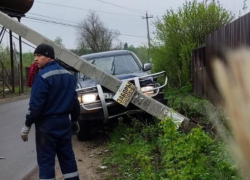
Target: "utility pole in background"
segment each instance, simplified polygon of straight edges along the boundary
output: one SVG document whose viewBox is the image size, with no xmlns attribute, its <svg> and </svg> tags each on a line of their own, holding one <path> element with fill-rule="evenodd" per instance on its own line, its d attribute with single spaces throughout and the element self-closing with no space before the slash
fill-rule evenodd
<svg viewBox="0 0 250 180">
<path fill-rule="evenodd" d="M 149 18 L 153 18 L 153 17 L 151 14 L 149 17 L 146 11 L 146 17 L 142 17 L 142 19 L 146 19 L 147 25 L 147 30 L 148 44 L 148 62 L 150 62 L 150 38 L 149 27 L 148 20 Z"/>
</svg>

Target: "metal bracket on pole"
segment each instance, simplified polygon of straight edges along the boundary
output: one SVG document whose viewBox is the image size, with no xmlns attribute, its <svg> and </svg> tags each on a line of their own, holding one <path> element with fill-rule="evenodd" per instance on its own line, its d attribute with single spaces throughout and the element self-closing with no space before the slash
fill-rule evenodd
<svg viewBox="0 0 250 180">
<path fill-rule="evenodd" d="M 97 87 L 98 92 L 101 102 L 103 109 L 104 118 L 104 122 L 107 122 L 108 121 L 109 113 L 108 115 L 108 110 L 105 100 L 104 94 L 101 86 L 99 85 L 95 86 Z"/>
<path fill-rule="evenodd" d="M 56 44 L 52 41 L 33 30 L 22 24 L 16 21 L 4 14 L 4 13 L 0 12 L 0 24 L 14 32 L 28 41 L 36 45 L 43 43 L 49 44 L 54 48 L 56 57 L 61 60 L 65 63 L 86 75 L 88 77 L 94 80 L 100 84 L 113 92 L 117 92 L 122 83 L 119 79 L 101 70 L 87 61 L 82 59 L 73 53 L 66 49 Z M 136 90 L 135 94 L 131 98 L 131 103 L 132 103 L 141 109 L 154 116 L 159 118 L 172 117 L 174 122 L 179 126 L 180 124 L 187 123 L 189 124 L 189 119 L 186 117 L 174 111 L 166 106 L 151 98 L 142 93 L 140 90 Z"/>
</svg>

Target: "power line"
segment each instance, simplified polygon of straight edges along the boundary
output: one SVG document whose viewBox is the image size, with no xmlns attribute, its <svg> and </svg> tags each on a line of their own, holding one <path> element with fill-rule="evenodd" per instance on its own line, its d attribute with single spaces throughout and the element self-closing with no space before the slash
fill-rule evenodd
<svg viewBox="0 0 250 180">
<path fill-rule="evenodd" d="M 29 44 L 24 41 L 21 42 L 35 49 L 35 47 Z M 19 40 L 19 38 L 15 37 L 17 36 L 12 35 L 15 39 Z M 6 30 L 6 31 L 8 34 L 10 33 Z M 2 28 L 4 26 L 0 26 Z"/>
<path fill-rule="evenodd" d="M 44 4 L 58 6 L 68 8 L 81 10 L 86 11 L 92 11 L 101 13 L 110 14 L 117 15 L 126 16 L 130 16 L 139 17 L 141 16 L 135 15 L 124 14 L 114 13 L 101 11 L 89 9 L 86 9 L 77 7 L 69 6 L 58 4 L 51 3 L 38 1 L 34 1 L 36 2 Z"/>
<path fill-rule="evenodd" d="M 52 21 L 42 19 L 27 17 L 24 18 L 35 20 L 38 21 L 45 22 L 57 25 L 61 25 L 69 27 L 72 27 L 76 28 L 80 26 L 68 24 Z M 120 35 L 135 37 L 145 38 L 146 36 L 135 35 L 131 34 L 123 33 L 118 33 Z M 115 33 L 116 33 L 114 30 L 109 30 L 112 31 Z"/>
<path fill-rule="evenodd" d="M 55 21 L 53 21 L 45 19 L 34 17 L 30 16 L 24 16 L 26 17 L 22 17 L 26 19 L 26 18 L 28 19 L 35 20 L 41 22 L 51 23 L 52 24 L 64 26 L 73 28 L 77 28 L 80 26 L 77 24 L 71 24 Z M 141 38 L 145 38 L 147 36 L 136 35 L 124 33 L 119 33 L 119 35 L 128 36 Z M 10 13 L 8 12 L 9 15 L 17 16 L 21 14 L 14 13 Z M 109 30 L 112 31 L 115 33 L 117 32 L 113 30 Z M 32 22 L 34 22 L 33 20 Z"/>
<path fill-rule="evenodd" d="M 69 26 L 60 24 L 56 24 L 48 22 L 43 21 L 42 20 L 42 24 L 43 23 L 51 25 L 51 24 L 54 25 L 62 26 L 72 28 L 72 26 Z M 41 22 L 41 21 L 37 20 L 27 19 L 23 19 L 23 21 L 35 22 L 36 23 L 41 23 Z"/>
<path fill-rule="evenodd" d="M 38 20 L 51 23 L 56 24 L 63 25 L 76 28 L 77 27 L 79 26 L 76 24 L 71 24 L 55 21 L 53 21 L 45 19 L 35 17 L 29 16 L 24 16 L 23 18 L 31 19 L 36 20 Z M 20 14 L 11 12 L 3 11 L 4 12 L 8 14 L 9 15 L 16 16 L 20 16 Z"/>
<path fill-rule="evenodd" d="M 77 26 L 78 25 L 74 25 L 60 22 L 52 21 L 48 20 L 35 17 L 29 16 L 24 16 L 26 17 L 22 17 L 24 18 L 36 20 L 38 20 L 51 23 L 56 24 L 63 25 L 76 28 Z M 8 11 L 8 15 L 17 16 L 21 15 L 20 14 L 14 13 L 9 13 Z"/>
<path fill-rule="evenodd" d="M 35 50 L 35 47 L 23 41 L 21 42 L 29 46 L 30 47 L 34 48 Z M 17 36 L 12 35 L 15 39 L 19 40 L 19 38 L 15 37 Z M 5 32 L 10 33 L 8 31 Z"/>
<path fill-rule="evenodd" d="M 60 24 L 56 24 L 48 22 L 43 22 L 43 23 L 51 25 L 51 24 L 54 25 L 62 26 L 72 28 L 72 26 L 69 26 Z M 35 22 L 36 23 L 41 23 L 41 21 L 29 19 L 23 19 L 23 21 Z"/>
<path fill-rule="evenodd" d="M 49 19 L 54 19 L 67 22 L 75 24 L 77 27 L 77 23 L 75 22 L 63 20 L 64 19 L 55 18 L 48 16 L 41 15 L 32 13 L 28 13 L 26 14 L 31 15 L 29 14 L 42 17 L 51 18 Z M 0 10 L 3 12 L 4 12 L 9 15 L 16 16 L 18 17 L 22 15 L 23 14 L 15 13 L 15 12 Z M 33 16 L 24 16 L 24 18 L 28 18 Z M 13 10 L 15 9 L 11 9 L 9 10 Z M 1 5 L 0 8 L 2 7 Z M 35 18 L 37 17 L 32 17 Z"/>
<path fill-rule="evenodd" d="M 29 15 L 33 15 L 37 16 L 44 17 L 57 20 L 63 21 L 76 24 L 78 23 L 74 22 L 61 19 L 48 16 L 36 14 L 34 13 L 26 13 Z"/>
<path fill-rule="evenodd" d="M 59 20 L 71 23 L 74 23 L 72 25 L 70 24 L 65 24 L 71 26 L 73 26 L 71 25 L 78 27 L 80 26 L 76 23 L 71 21 L 68 21 L 60 19 L 47 16 L 45 16 L 37 14 L 31 13 L 27 13 L 30 14 L 35 15 L 43 17 L 47 17 L 47 18 Z M 122 33 L 122 35 L 134 36 L 143 37 L 145 36 L 136 35 L 133 35 L 125 33 Z M 61 22 L 55 22 L 59 24 L 60 23 L 60 25 L 64 25 L 64 23 L 62 24 Z M 37 18 L 35 17 L 25 17 L 30 19 L 33 18 Z M 114 32 L 116 31 L 112 30 L 110 30 Z M 47 21 L 49 20 L 44 19 Z M 54 21 L 49 21 L 52 22 Z"/>
<path fill-rule="evenodd" d="M 52 21 L 44 19 L 33 17 L 25 17 L 23 18 L 31 19 L 35 20 L 40 21 L 51 23 L 56 24 L 67 26 L 76 28 L 80 26 L 76 25 L 70 24 L 54 21 Z"/>
<path fill-rule="evenodd" d="M 41 15 L 33 13 L 26 13 L 29 15 L 33 15 L 37 16 L 44 17 L 57 20 L 68 22 L 73 24 L 67 24 L 60 22 L 51 21 L 44 19 L 39 18 L 41 19 L 39 20 L 44 20 L 44 21 L 53 23 L 55 22 L 56 24 L 63 25 L 70 27 L 78 27 L 78 24 L 76 22 L 68 21 L 61 19 L 48 16 Z M 34 19 L 36 20 L 37 17 L 29 16 L 25 16 L 24 18 L 30 19 Z M 11 14 L 9 15 L 14 15 L 18 16 L 21 14 L 14 13 L 10 13 L 6 11 L 4 12 Z M 124 33 L 121 35 L 136 36 L 138 35 L 133 35 L 125 33 Z M 139 36 L 137 37 L 142 37 L 144 36 Z M 36 21 L 31 21 L 31 22 L 35 22 Z"/>
<path fill-rule="evenodd" d="M 35 47 L 23 41 L 21 42 L 29 46 L 30 47 L 35 49 Z M 19 40 L 19 38 L 18 38 L 13 35 L 12 35 L 15 39 Z"/>
<path fill-rule="evenodd" d="M 117 7 L 131 11 L 139 13 L 143 13 L 143 15 L 145 11 L 144 11 L 137 9 L 132 8 L 119 5 L 115 4 L 100 0 L 94 0 L 96 1 L 111 5 Z"/>
</svg>

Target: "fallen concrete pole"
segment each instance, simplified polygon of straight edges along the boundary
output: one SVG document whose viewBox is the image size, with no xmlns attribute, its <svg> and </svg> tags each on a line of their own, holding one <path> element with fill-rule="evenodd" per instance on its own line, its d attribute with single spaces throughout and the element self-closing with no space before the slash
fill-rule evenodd
<svg viewBox="0 0 250 180">
<path fill-rule="evenodd" d="M 55 57 L 61 60 L 65 63 L 86 75 L 88 77 L 94 80 L 100 84 L 113 92 L 117 92 L 122 83 L 120 80 L 109 74 L 103 71 L 66 49 L 56 44 L 52 41 L 33 30 L 13 19 L 0 11 L 0 24 L 19 35 L 20 36 L 35 45 L 40 45 L 38 44 L 45 43 L 51 45 L 55 51 Z M 131 103 L 135 105 L 146 112 L 158 118 L 162 119 L 166 117 L 171 117 L 174 119 L 174 123 L 178 126 L 181 125 L 185 127 L 189 125 L 189 119 L 186 117 L 176 112 L 168 107 L 149 97 L 145 95 L 139 90 L 137 90 L 131 99 Z"/>
</svg>

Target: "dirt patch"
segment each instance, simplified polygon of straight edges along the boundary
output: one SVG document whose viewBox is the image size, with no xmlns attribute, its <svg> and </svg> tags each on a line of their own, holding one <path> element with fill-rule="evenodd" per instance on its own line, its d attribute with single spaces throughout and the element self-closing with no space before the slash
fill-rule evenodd
<svg viewBox="0 0 250 180">
<path fill-rule="evenodd" d="M 80 177 L 81 180 L 104 180 L 105 174 L 105 169 L 103 170 L 99 167 L 103 165 L 102 164 L 103 157 L 106 156 L 107 150 L 107 138 L 103 135 L 99 137 L 95 138 L 94 140 L 83 142 L 79 142 L 75 136 L 72 137 L 73 148 L 75 153 L 79 173 Z M 36 168 L 27 175 L 21 180 L 35 180 L 39 179 L 38 170 L 37 166 Z M 55 170 L 56 174 L 56 179 L 61 180 L 63 180 L 63 176 L 60 169 L 58 162 L 56 162 Z"/>
</svg>

